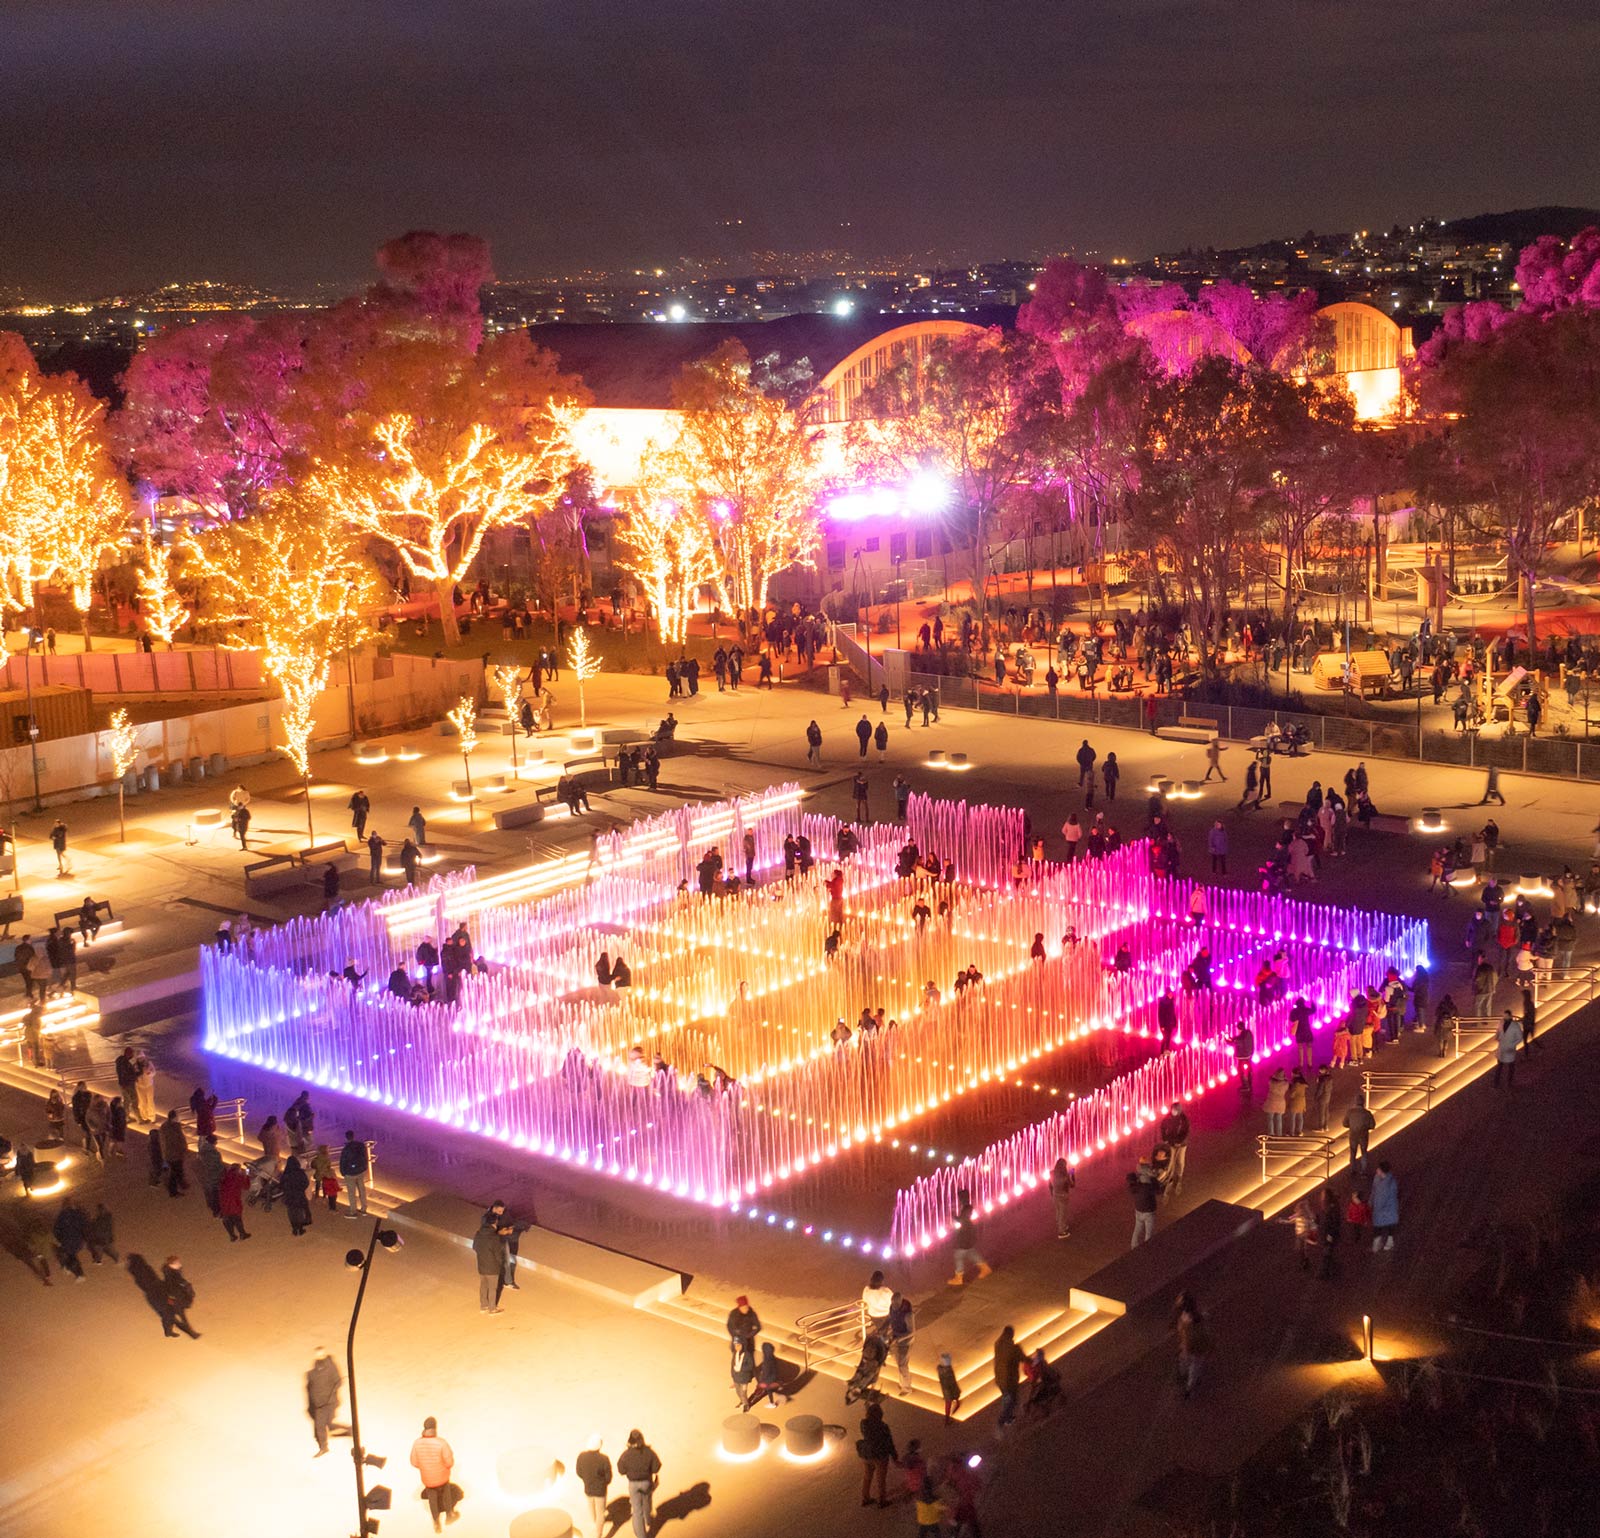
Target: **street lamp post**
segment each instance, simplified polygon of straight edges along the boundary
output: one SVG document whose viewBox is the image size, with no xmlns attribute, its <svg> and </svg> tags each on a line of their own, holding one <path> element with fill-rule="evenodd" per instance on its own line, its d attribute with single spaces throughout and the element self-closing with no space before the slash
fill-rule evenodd
<svg viewBox="0 0 1600 1538">
<path fill-rule="evenodd" d="M 372 1511 L 387 1511 L 391 1507 L 392 1492 L 387 1486 L 378 1485 L 369 1490 L 365 1486 L 365 1471 L 368 1466 L 381 1470 L 387 1461 L 383 1455 L 368 1455 L 361 1442 L 354 1349 L 356 1331 L 375 1252 L 379 1245 L 391 1252 L 401 1247 L 402 1239 L 393 1229 L 383 1229 L 381 1218 L 374 1218 L 372 1233 L 365 1251 L 353 1247 L 345 1256 L 346 1265 L 360 1271 L 360 1280 L 353 1306 L 347 1337 L 347 1376 L 350 1393 L 352 1450 L 358 1508 L 358 1526 L 355 1538 L 367 1538 L 378 1531 L 379 1524 L 367 1514 Z"/>
<path fill-rule="evenodd" d="M 31 678 L 31 659 L 34 646 L 42 640 L 42 634 L 34 627 L 30 626 L 25 633 L 27 643 L 25 653 L 25 686 L 27 710 L 27 730 L 29 738 L 33 786 L 33 812 L 42 812 L 39 762 L 37 748 L 39 729 L 34 712 Z"/>
</svg>

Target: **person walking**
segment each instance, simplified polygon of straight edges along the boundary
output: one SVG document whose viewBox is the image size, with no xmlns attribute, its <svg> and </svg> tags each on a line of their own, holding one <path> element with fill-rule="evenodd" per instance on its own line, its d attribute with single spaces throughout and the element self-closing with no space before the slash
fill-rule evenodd
<svg viewBox="0 0 1600 1538">
<path fill-rule="evenodd" d="M 354 1131 L 347 1129 L 338 1162 L 339 1173 L 346 1187 L 349 1209 L 347 1217 L 356 1218 L 367 1214 L 367 1190 L 369 1167 L 369 1155 L 365 1143 L 357 1139 Z"/>
<path fill-rule="evenodd" d="M 1101 770 L 1107 802 L 1116 801 L 1116 791 L 1120 775 L 1120 768 L 1115 751 L 1109 751 L 1101 766 Z"/>
<path fill-rule="evenodd" d="M 613 1468 L 610 1460 L 603 1450 L 603 1439 L 596 1434 L 575 1459 L 574 1472 L 581 1483 L 594 1525 L 594 1538 L 603 1538 L 606 1522 L 610 1487 L 613 1477 Z"/>
<path fill-rule="evenodd" d="M 80 1255 L 87 1242 L 88 1218 L 73 1198 L 69 1195 L 63 1202 L 53 1224 L 52 1234 L 57 1250 L 58 1263 L 80 1283 L 85 1280 Z"/>
<path fill-rule="evenodd" d="M 1002 1329 L 994 1344 L 993 1357 L 993 1379 L 1000 1395 L 999 1429 L 1005 1429 L 1015 1417 L 1021 1372 L 1024 1355 L 1014 1336 L 1014 1327 L 1008 1323 Z"/>
<path fill-rule="evenodd" d="M 754 1355 L 756 1342 L 761 1330 L 761 1320 L 745 1294 L 735 1298 L 735 1305 L 726 1318 L 725 1326 L 729 1339 L 731 1355 L 737 1356 L 742 1346 Z"/>
<path fill-rule="evenodd" d="M 1263 1107 L 1268 1122 L 1267 1131 L 1269 1136 L 1278 1137 L 1283 1135 L 1283 1124 L 1287 1100 L 1288 1076 L 1284 1067 L 1279 1067 L 1270 1075 Z"/>
<path fill-rule="evenodd" d="M 197 1155 L 198 1178 L 201 1191 L 209 1211 L 215 1216 L 220 1216 L 219 1194 L 224 1172 L 224 1163 L 219 1149 L 217 1135 L 213 1132 L 199 1140 Z"/>
<path fill-rule="evenodd" d="M 176 1109 L 172 1109 L 159 1129 L 161 1153 L 165 1164 L 169 1197 L 176 1198 L 188 1188 L 184 1165 L 188 1150 L 187 1138 Z"/>
<path fill-rule="evenodd" d="M 1187 1150 L 1191 1135 L 1191 1122 L 1178 1101 L 1172 1101 L 1167 1116 L 1162 1119 L 1159 1128 L 1159 1138 L 1172 1151 L 1166 1188 L 1173 1196 L 1181 1192 L 1185 1175 Z"/>
<path fill-rule="evenodd" d="M 1503 1072 L 1507 1089 L 1513 1088 L 1517 1061 L 1517 1049 L 1522 1043 L 1523 1035 L 1521 1022 L 1514 1017 L 1511 1010 L 1506 1009 L 1497 1032 L 1496 1047 L 1496 1059 L 1492 1082 L 1493 1087 L 1499 1089 Z"/>
<path fill-rule="evenodd" d="M 62 819 L 57 818 L 50 832 L 49 840 L 57 859 L 57 877 L 65 877 L 71 873 L 72 865 L 67 853 L 68 843 L 68 827 Z"/>
<path fill-rule="evenodd" d="M 369 879 L 374 884 L 378 884 L 381 879 L 383 852 L 387 844 L 375 827 L 365 840 L 369 855 Z"/>
<path fill-rule="evenodd" d="M 366 836 L 366 826 L 370 812 L 370 801 L 364 789 L 356 789 L 347 804 L 351 815 L 357 843 L 364 841 Z"/>
<path fill-rule="evenodd" d="M 103 1202 L 97 1205 L 94 1215 L 88 1219 L 85 1232 L 86 1241 L 94 1264 L 99 1266 L 107 1255 L 114 1263 L 121 1259 L 115 1247 L 115 1224 L 113 1215 Z"/>
<path fill-rule="evenodd" d="M 426 833 L 427 829 L 426 821 L 420 810 L 420 806 L 414 805 L 407 821 L 407 825 L 411 832 L 412 839 L 419 849 L 425 847 L 427 843 Z"/>
<path fill-rule="evenodd" d="M 965 1284 L 967 1270 L 974 1264 L 977 1268 L 977 1279 L 982 1280 L 991 1274 L 992 1270 L 979 1253 L 976 1246 L 976 1226 L 973 1206 L 968 1190 L 959 1190 L 957 1194 L 957 1211 L 953 1228 L 954 1248 L 954 1274 L 947 1285 L 960 1287 Z"/>
<path fill-rule="evenodd" d="M 805 738 L 807 745 L 807 762 L 819 770 L 822 766 L 821 757 L 822 733 L 816 721 L 812 718 L 807 727 L 805 733 Z"/>
<path fill-rule="evenodd" d="M 1075 756 L 1080 772 L 1078 788 L 1082 789 L 1086 783 L 1092 783 L 1096 763 L 1098 755 L 1089 743 L 1087 739 L 1083 739 L 1080 747 Z"/>
<path fill-rule="evenodd" d="M 1175 1329 L 1177 1336 L 1177 1372 L 1180 1391 L 1185 1400 L 1190 1398 L 1198 1380 L 1203 1357 L 1210 1351 L 1210 1337 L 1204 1314 L 1192 1294 L 1186 1291 L 1178 1296 L 1175 1318 Z"/>
<path fill-rule="evenodd" d="M 1358 1102 L 1345 1113 L 1342 1124 L 1348 1132 L 1349 1166 L 1351 1171 L 1365 1168 L 1370 1134 L 1375 1129 L 1376 1121 L 1370 1110 L 1362 1102 Z"/>
<path fill-rule="evenodd" d="M 237 839 L 242 851 L 248 851 L 248 835 L 251 818 L 251 813 L 247 805 L 235 805 L 230 813 L 230 824 L 233 834 Z"/>
<path fill-rule="evenodd" d="M 1247 765 L 1242 793 L 1236 809 L 1242 809 L 1249 803 L 1254 806 L 1259 804 L 1258 779 L 1258 767 L 1253 759 Z"/>
<path fill-rule="evenodd" d="M 1159 1188 L 1154 1171 L 1148 1161 L 1141 1161 L 1136 1171 L 1130 1172 L 1126 1178 L 1133 1204 L 1134 1222 L 1130 1248 L 1136 1248 L 1153 1238 L 1159 1193 Z"/>
<path fill-rule="evenodd" d="M 505 1258 L 505 1246 L 494 1213 L 486 1213 L 472 1241 L 478 1277 L 480 1312 L 486 1314 L 497 1314 L 503 1311 L 498 1303 Z"/>
<path fill-rule="evenodd" d="M 1500 807 L 1506 804 L 1505 798 L 1500 789 L 1500 771 L 1497 765 L 1489 765 L 1486 769 L 1486 779 L 1484 793 L 1477 805 L 1487 804 L 1492 798 Z"/>
<path fill-rule="evenodd" d="M 662 1464 L 654 1450 L 647 1444 L 641 1431 L 635 1428 L 629 1432 L 627 1446 L 617 1461 L 617 1472 L 627 1481 L 634 1538 L 648 1538 L 652 1519 L 653 1496 L 658 1484 Z"/>
<path fill-rule="evenodd" d="M 950 1351 L 940 1353 L 937 1364 L 937 1374 L 943 1405 L 944 1425 L 950 1426 L 954 1413 L 959 1409 L 962 1398 L 961 1387 L 953 1366 L 953 1359 Z"/>
<path fill-rule="evenodd" d="M 343 1379 L 334 1360 L 325 1347 L 319 1347 L 315 1358 L 305 1377 L 307 1412 L 312 1422 L 317 1450 L 313 1457 L 321 1457 L 329 1451 L 328 1441 L 338 1409 Z"/>
<path fill-rule="evenodd" d="M 1302 1137 L 1304 1132 L 1309 1087 L 1301 1069 L 1297 1067 L 1289 1078 L 1285 1090 L 1284 1124 L 1286 1135 L 1293 1137 Z"/>
<path fill-rule="evenodd" d="M 1062 1156 L 1054 1163 L 1049 1178 L 1049 1188 L 1053 1204 L 1057 1238 L 1064 1240 L 1070 1236 L 1070 1195 L 1076 1184 L 1075 1172 Z"/>
<path fill-rule="evenodd" d="M 1372 1245 L 1373 1252 L 1395 1249 L 1394 1236 L 1399 1220 L 1398 1186 L 1390 1164 L 1387 1160 L 1379 1162 L 1373 1181 L 1370 1200 L 1374 1235 Z"/>
<path fill-rule="evenodd" d="M 869 782 L 863 773 L 857 772 L 853 779 L 852 792 L 855 809 L 855 820 L 862 825 L 870 821 L 868 808 L 869 794 Z"/>
<path fill-rule="evenodd" d="M 310 1207 L 310 1178 L 298 1155 L 290 1155 L 280 1176 L 285 1209 L 293 1237 L 303 1236 L 312 1221 Z"/>
<path fill-rule="evenodd" d="M 171 1255 L 166 1258 L 160 1275 L 161 1289 L 159 1296 L 160 1311 L 165 1336 L 172 1338 L 180 1331 L 193 1339 L 201 1338 L 188 1319 L 188 1311 L 195 1301 L 195 1289 L 183 1271 L 180 1256 Z"/>
<path fill-rule="evenodd" d="M 1331 1183 L 1324 1187 L 1318 1225 L 1318 1237 L 1322 1255 L 1319 1275 L 1324 1280 L 1333 1280 L 1338 1272 L 1337 1256 L 1342 1235 L 1343 1219 L 1338 1193 Z"/>
<path fill-rule="evenodd" d="M 855 731 L 858 738 L 859 750 L 859 755 L 862 759 L 867 757 L 873 734 L 872 725 L 867 715 L 863 713 L 856 724 Z"/>
<path fill-rule="evenodd" d="M 455 1461 L 453 1450 L 448 1442 L 439 1436 L 435 1417 L 429 1416 L 423 1422 L 421 1435 L 412 1444 L 409 1462 L 418 1471 L 435 1532 L 441 1531 L 441 1519 L 453 1524 L 460 1514 L 456 1511 L 457 1491 L 450 1478 Z"/>
<path fill-rule="evenodd" d="M 235 1163 L 227 1167 L 222 1176 L 217 1193 L 217 1212 L 231 1243 L 249 1239 L 251 1235 L 245 1229 L 243 1223 L 243 1208 L 249 1184 L 249 1174 L 243 1165 Z"/>
<path fill-rule="evenodd" d="M 1216 819 L 1208 833 L 1207 843 L 1211 864 L 1211 874 L 1216 875 L 1226 875 L 1229 843 L 1227 830 L 1221 819 Z"/>
<path fill-rule="evenodd" d="M 1214 772 L 1220 781 L 1226 784 L 1227 776 L 1221 771 L 1220 758 L 1222 746 L 1218 737 L 1212 737 L 1208 742 L 1206 748 L 1207 771 L 1203 778 L 1203 782 L 1210 781 Z"/>
<path fill-rule="evenodd" d="M 910 1344 L 915 1332 L 915 1316 L 913 1303 L 900 1292 L 894 1292 L 884 1327 L 890 1351 L 896 1365 L 899 1381 L 899 1390 L 902 1395 L 910 1394 L 913 1386 L 909 1365 Z"/>
<path fill-rule="evenodd" d="M 863 1508 L 873 1505 L 871 1493 L 874 1482 L 878 1490 L 878 1507 L 888 1509 L 887 1486 L 887 1471 L 891 1462 L 898 1463 L 899 1457 L 892 1433 L 884 1417 L 882 1406 L 874 1401 L 868 1407 L 865 1415 L 859 1424 L 860 1434 L 856 1445 L 858 1454 L 863 1466 L 861 1504 Z"/>
</svg>

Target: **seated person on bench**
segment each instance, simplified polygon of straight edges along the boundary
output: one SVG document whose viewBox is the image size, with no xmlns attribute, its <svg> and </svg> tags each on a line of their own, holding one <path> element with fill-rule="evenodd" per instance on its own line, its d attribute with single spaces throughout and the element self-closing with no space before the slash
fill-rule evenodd
<svg viewBox="0 0 1600 1538">
<path fill-rule="evenodd" d="M 676 728 L 678 723 L 673 713 L 669 711 L 659 724 L 654 734 L 654 740 L 658 742 L 666 742 L 674 740 Z"/>
</svg>

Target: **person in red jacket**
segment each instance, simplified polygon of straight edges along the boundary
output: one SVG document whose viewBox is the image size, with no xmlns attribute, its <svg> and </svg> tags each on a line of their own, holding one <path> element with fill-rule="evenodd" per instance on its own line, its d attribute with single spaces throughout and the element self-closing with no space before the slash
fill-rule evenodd
<svg viewBox="0 0 1600 1538">
<path fill-rule="evenodd" d="M 229 1166 L 223 1175 L 217 1191 L 218 1214 L 231 1243 L 252 1237 L 243 1226 L 243 1206 L 249 1183 L 248 1171 L 241 1165 L 236 1163 Z"/>
<path fill-rule="evenodd" d="M 409 1462 L 418 1470 L 436 1533 L 441 1530 L 441 1517 L 452 1524 L 459 1516 L 455 1509 L 456 1494 L 450 1478 L 454 1462 L 453 1450 L 448 1442 L 438 1435 L 436 1418 L 430 1416 L 423 1421 L 422 1433 L 413 1444 Z"/>
</svg>

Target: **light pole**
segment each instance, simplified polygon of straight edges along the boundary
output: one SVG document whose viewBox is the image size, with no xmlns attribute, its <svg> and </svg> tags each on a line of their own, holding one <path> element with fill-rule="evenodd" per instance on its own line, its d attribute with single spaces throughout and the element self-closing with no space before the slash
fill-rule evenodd
<svg viewBox="0 0 1600 1538">
<path fill-rule="evenodd" d="M 25 686 L 27 710 L 27 730 L 29 738 L 33 786 L 33 812 L 42 813 L 42 803 L 40 785 L 40 773 L 37 749 L 39 730 L 34 713 L 31 679 L 31 659 L 33 647 L 42 641 L 42 634 L 36 627 L 30 626 L 26 632 L 25 669 Z"/>
<path fill-rule="evenodd" d="M 393 1253 L 404 1243 L 397 1231 L 382 1228 L 382 1218 L 374 1218 L 372 1233 L 365 1251 L 353 1248 L 346 1252 L 345 1265 L 360 1271 L 360 1280 L 353 1306 L 347 1338 L 347 1373 L 351 1402 L 352 1451 L 358 1508 L 358 1526 L 355 1538 L 367 1538 L 378 1531 L 379 1523 L 368 1516 L 369 1511 L 387 1511 L 391 1508 L 392 1493 L 389 1487 L 378 1485 L 367 1491 L 365 1484 L 365 1468 L 383 1469 L 387 1460 L 384 1456 L 367 1454 L 361 1442 L 354 1351 L 355 1334 L 374 1255 L 378 1245 Z"/>
<path fill-rule="evenodd" d="M 904 594 L 904 584 L 902 572 L 904 556 L 896 556 L 893 563 L 896 575 L 896 650 L 903 650 L 903 643 L 901 631 L 901 604 Z"/>
</svg>

